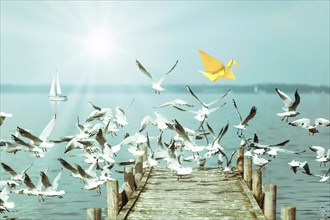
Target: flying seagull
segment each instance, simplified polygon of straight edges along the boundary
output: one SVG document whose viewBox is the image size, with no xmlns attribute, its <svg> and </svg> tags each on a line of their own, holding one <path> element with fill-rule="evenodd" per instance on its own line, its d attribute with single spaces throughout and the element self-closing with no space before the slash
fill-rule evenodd
<svg viewBox="0 0 330 220">
<path fill-rule="evenodd" d="M 151 74 L 146 70 L 138 60 L 136 60 L 136 64 L 137 64 L 141 72 L 149 78 L 152 82 L 152 87 L 155 91 L 156 94 L 160 94 L 160 92 L 166 90 L 162 87 L 161 86 L 162 82 L 163 82 L 168 74 L 173 71 L 173 70 L 176 66 L 178 62 L 178 59 L 172 68 L 166 73 L 161 77 L 159 81 L 155 81 Z"/>
<path fill-rule="evenodd" d="M 277 115 L 283 117 L 282 120 L 283 122 L 285 118 L 287 123 L 289 117 L 294 117 L 301 113 L 297 112 L 297 108 L 300 102 L 300 94 L 299 96 L 298 90 L 296 90 L 294 95 L 295 97 L 295 101 L 293 102 L 291 98 L 288 95 L 277 88 L 276 87 L 276 91 L 280 97 L 284 105 L 285 106 L 281 108 L 285 111 L 281 113 L 277 113 Z"/>
</svg>

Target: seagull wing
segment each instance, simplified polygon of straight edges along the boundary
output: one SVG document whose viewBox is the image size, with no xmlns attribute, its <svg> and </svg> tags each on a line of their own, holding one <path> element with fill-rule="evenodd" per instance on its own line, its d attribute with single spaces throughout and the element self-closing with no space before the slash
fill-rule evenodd
<svg viewBox="0 0 330 220">
<path fill-rule="evenodd" d="M 153 80 L 152 75 L 146 70 L 138 60 L 136 60 L 136 64 L 137 64 L 141 72 L 145 74 L 152 82 Z"/>
<path fill-rule="evenodd" d="M 56 119 L 56 113 L 51 120 L 49 122 L 40 135 L 39 138 L 44 141 L 46 140 L 52 131 L 54 127 Z"/>
<path fill-rule="evenodd" d="M 15 176 L 18 175 L 16 171 L 15 171 L 9 166 L 4 163 L 1 163 L 1 165 L 6 171 L 10 173 L 11 176 Z"/>
<path fill-rule="evenodd" d="M 38 145 L 42 143 L 42 140 L 38 137 L 34 135 L 28 131 L 22 128 L 18 127 L 17 128 L 17 132 L 24 137 L 25 137 L 33 141 L 34 144 Z"/>
<path fill-rule="evenodd" d="M 77 174 L 78 172 L 78 170 L 68 163 L 68 162 L 61 158 L 58 159 L 63 166 L 65 168 L 72 172 L 72 173 Z"/>
<path fill-rule="evenodd" d="M 41 171 L 40 173 L 41 179 L 41 181 L 43 185 L 46 189 L 52 186 L 50 182 L 48 177 L 45 172 Z"/>
<path fill-rule="evenodd" d="M 52 186 L 54 190 L 57 190 L 58 186 L 58 183 L 61 177 L 63 170 L 63 169 L 62 167 L 58 174 L 55 178 L 52 183 Z"/>
<path fill-rule="evenodd" d="M 298 89 L 297 91 L 296 89 L 295 93 L 294 97 L 295 95 L 295 100 L 290 108 L 291 111 L 296 111 L 296 109 L 300 102 L 300 96 L 298 92 Z"/>
<path fill-rule="evenodd" d="M 286 140 L 282 142 L 281 143 L 269 145 L 270 146 L 283 146 L 287 144 L 290 140 Z"/>
<path fill-rule="evenodd" d="M 187 86 L 186 85 L 187 89 L 193 97 L 205 107 L 207 108 L 207 105 L 198 98 L 188 85 Z"/>
<path fill-rule="evenodd" d="M 240 119 L 240 122 L 244 121 L 242 119 L 242 117 L 239 111 L 238 110 L 235 100 L 233 98 L 233 105 Z"/>
<path fill-rule="evenodd" d="M 24 182 L 26 186 L 30 189 L 35 189 L 36 187 L 31 180 L 28 174 L 26 173 L 25 172 L 24 178 Z"/>
<path fill-rule="evenodd" d="M 28 167 L 21 172 L 21 175 L 22 177 L 33 164 L 32 162 Z"/>
<path fill-rule="evenodd" d="M 285 106 L 285 107 L 289 108 L 292 104 L 292 100 L 291 99 L 288 95 L 277 88 L 275 89 L 278 94 L 280 97 Z"/>
<path fill-rule="evenodd" d="M 208 107 L 216 103 L 220 100 L 226 96 L 227 96 L 227 95 L 231 90 L 230 88 L 224 95 L 219 98 L 216 99 L 206 104 L 207 107 L 208 105 Z"/>
<path fill-rule="evenodd" d="M 172 68 L 166 73 L 164 74 L 167 75 L 174 70 L 174 69 L 178 63 L 179 60 L 177 60 Z"/>
<path fill-rule="evenodd" d="M 101 111 L 101 108 L 97 106 L 90 101 L 87 103 L 93 108 L 96 110 Z"/>
<path fill-rule="evenodd" d="M 328 127 L 330 126 L 330 121 L 326 119 L 322 118 L 316 118 L 314 124 L 314 126 L 318 126 L 319 125 L 323 126 Z"/>
<path fill-rule="evenodd" d="M 254 105 L 251 109 L 249 114 L 242 123 L 244 125 L 246 125 L 248 122 L 249 121 L 255 116 L 257 112 L 257 109 Z"/>
<path fill-rule="evenodd" d="M 311 121 L 309 120 L 311 119 L 306 118 L 302 118 L 297 120 L 296 120 L 289 123 L 289 125 L 299 127 L 307 127 L 309 126 Z"/>
</svg>

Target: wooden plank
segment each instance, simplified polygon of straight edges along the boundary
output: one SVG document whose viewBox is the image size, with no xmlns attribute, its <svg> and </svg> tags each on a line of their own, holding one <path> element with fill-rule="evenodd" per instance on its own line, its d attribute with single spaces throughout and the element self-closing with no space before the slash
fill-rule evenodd
<svg viewBox="0 0 330 220">
<path fill-rule="evenodd" d="M 143 187 L 139 187 L 136 192 L 132 195 L 133 202 L 130 201 L 123 209 L 124 213 L 120 212 L 118 219 L 265 219 L 262 212 L 250 191 L 238 172 L 226 179 L 221 169 L 196 169 L 190 175 L 178 180 L 176 175 L 168 169 L 160 168 L 154 168 L 148 174 L 148 178 L 144 181 Z"/>
</svg>

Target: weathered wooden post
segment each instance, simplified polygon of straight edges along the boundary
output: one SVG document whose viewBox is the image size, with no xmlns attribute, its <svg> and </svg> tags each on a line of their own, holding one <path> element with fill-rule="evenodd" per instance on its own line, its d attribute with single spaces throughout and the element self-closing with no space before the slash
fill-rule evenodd
<svg viewBox="0 0 330 220">
<path fill-rule="evenodd" d="M 244 177 L 244 181 L 245 181 L 247 185 L 250 190 L 252 189 L 252 158 L 244 158 L 244 171 L 243 175 Z"/>
<path fill-rule="evenodd" d="M 262 178 L 262 174 L 261 170 L 254 170 L 252 174 L 252 191 L 253 195 L 255 198 L 260 208 L 262 208 Z"/>
<path fill-rule="evenodd" d="M 243 176 L 244 168 L 244 149 L 241 147 L 237 149 L 237 164 L 236 164 L 238 172 L 242 175 L 240 176 Z"/>
<path fill-rule="evenodd" d="M 296 207 L 295 207 L 291 205 L 282 205 L 281 208 L 281 220 L 295 220 L 296 218 Z"/>
<path fill-rule="evenodd" d="M 118 190 L 118 180 L 108 180 L 107 183 L 107 201 L 108 215 L 108 219 L 116 219 L 119 211 L 119 207 Z"/>
<path fill-rule="evenodd" d="M 265 189 L 264 208 L 264 213 L 267 219 L 268 220 L 275 220 L 276 218 L 276 196 L 277 186 L 273 184 L 267 184 L 269 185 L 265 185 Z"/>
<path fill-rule="evenodd" d="M 133 167 L 129 166 L 125 166 L 127 167 L 124 167 L 124 181 L 128 183 L 133 191 L 135 190 L 134 178 L 133 171 Z"/>
<path fill-rule="evenodd" d="M 147 146 L 143 146 L 142 149 L 144 150 L 143 159 L 144 164 L 147 160 L 148 162 L 148 150 Z"/>
<path fill-rule="evenodd" d="M 143 156 L 137 156 L 135 160 L 135 171 L 134 178 L 136 187 L 138 187 L 140 184 L 141 180 L 143 176 Z"/>
<path fill-rule="evenodd" d="M 87 220 L 101 220 L 101 208 L 89 208 L 86 210 L 86 214 Z"/>
</svg>

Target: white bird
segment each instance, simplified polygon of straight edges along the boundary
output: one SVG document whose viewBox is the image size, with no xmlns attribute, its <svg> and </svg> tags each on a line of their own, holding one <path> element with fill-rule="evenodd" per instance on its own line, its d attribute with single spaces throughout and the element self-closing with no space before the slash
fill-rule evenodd
<svg viewBox="0 0 330 220">
<path fill-rule="evenodd" d="M 306 174 L 311 175 L 308 163 L 307 162 L 307 161 L 302 162 L 294 160 L 292 160 L 292 161 L 288 163 L 291 167 L 291 169 L 292 169 L 294 173 L 296 173 L 298 168 L 302 168 Z"/>
<path fill-rule="evenodd" d="M 242 130 L 247 128 L 245 127 L 247 126 L 249 121 L 253 118 L 254 118 L 257 112 L 257 108 L 254 106 L 252 107 L 248 116 L 243 120 L 241 115 L 238 110 L 235 100 L 233 98 L 233 105 L 238 115 L 240 120 L 240 124 L 238 125 L 234 125 L 234 128 L 235 126 L 238 130 L 237 132 L 238 134 L 240 129 L 241 130 L 241 134 L 242 134 Z"/>
<path fill-rule="evenodd" d="M 30 144 L 38 147 L 45 148 L 50 148 L 54 146 L 54 143 L 51 143 L 47 141 L 48 136 L 49 136 L 53 129 L 55 124 L 56 118 L 56 114 L 55 114 L 46 126 L 38 137 L 34 135 L 30 132 L 25 129 L 18 127 L 17 128 L 17 132 L 24 137 L 30 139 Z"/>
<path fill-rule="evenodd" d="M 110 108 L 102 108 L 96 105 L 90 101 L 88 103 L 94 110 L 89 115 L 86 120 L 86 122 L 89 122 L 97 119 L 98 120 L 102 121 L 107 120 L 105 121 L 112 120 L 114 116 L 113 117 L 112 109 Z"/>
<path fill-rule="evenodd" d="M 7 117 L 11 117 L 14 115 L 11 113 L 0 112 L 0 127 L 3 123 L 4 121 Z"/>
<path fill-rule="evenodd" d="M 178 62 L 178 59 L 172 68 L 166 73 L 161 77 L 159 81 L 155 81 L 152 76 L 142 65 L 138 60 L 136 60 L 136 64 L 137 64 L 141 72 L 149 78 L 152 82 L 152 87 L 155 91 L 156 94 L 160 94 L 160 92 L 166 90 L 162 87 L 161 86 L 162 82 L 163 82 L 168 74 L 173 71 L 173 70 L 176 66 Z"/>
<path fill-rule="evenodd" d="M 15 203 L 13 202 L 8 201 L 9 197 L 9 195 L 8 195 L 10 192 L 12 188 L 12 186 L 8 184 L 4 187 L 4 188 L 0 193 L 0 213 L 1 213 L 5 211 L 10 211 L 7 209 L 13 209 L 15 207 Z"/>
<path fill-rule="evenodd" d="M 301 127 L 308 130 L 309 132 L 309 136 L 310 134 L 314 135 L 315 133 L 319 133 L 317 126 L 322 126 L 326 127 L 330 126 L 330 124 L 329 120 L 322 118 L 316 118 L 314 123 L 315 124 L 311 125 L 311 120 L 308 118 L 302 118 L 297 120 L 296 120 L 289 123 L 289 125 L 291 125 L 297 127 Z"/>
<path fill-rule="evenodd" d="M 297 110 L 297 108 L 300 102 L 300 96 L 298 92 L 298 90 L 296 90 L 294 95 L 295 97 L 295 101 L 293 102 L 291 98 L 286 94 L 277 88 L 275 89 L 284 104 L 284 107 L 281 108 L 285 111 L 282 113 L 277 113 L 277 115 L 283 117 L 282 120 L 282 122 L 285 118 L 287 123 L 289 117 L 294 117 L 298 115 L 299 113 Z"/>
<path fill-rule="evenodd" d="M 260 167 L 260 169 L 265 166 L 265 165 L 271 161 L 272 160 L 268 160 L 263 158 L 259 158 L 257 154 L 253 155 L 253 163 L 256 165 Z"/>
<path fill-rule="evenodd" d="M 330 171 L 330 167 L 327 172 L 323 175 L 313 174 L 314 176 L 322 178 L 318 181 L 321 182 L 327 182 L 330 177 L 329 175 Z"/>
<path fill-rule="evenodd" d="M 317 154 L 315 160 L 319 162 L 320 162 L 320 167 L 323 164 L 324 165 L 328 162 L 330 161 L 330 149 L 328 149 L 327 154 L 325 148 L 324 148 L 320 146 L 312 146 L 308 148 L 312 149 L 311 150 Z"/>
<path fill-rule="evenodd" d="M 23 140 L 19 138 L 14 135 L 11 135 L 11 137 L 15 143 L 16 143 L 23 146 L 27 147 L 29 152 L 34 152 L 34 153 L 37 158 L 44 157 L 45 155 L 43 150 L 37 146 L 33 145 L 30 143 L 28 143 Z"/>
<path fill-rule="evenodd" d="M 58 183 L 62 175 L 63 168 L 61 168 L 61 169 L 57 175 L 54 179 L 52 183 L 50 183 L 48 176 L 47 177 L 46 172 L 40 171 L 41 181 L 44 187 L 45 187 L 45 191 L 42 191 L 42 195 L 51 197 L 56 196 L 60 198 L 65 194 L 65 191 L 63 190 L 57 190 L 58 186 Z"/>
<path fill-rule="evenodd" d="M 185 101 L 181 99 L 175 99 L 164 103 L 160 105 L 155 107 L 156 108 L 162 108 L 168 106 L 181 106 L 192 107 L 194 106 Z"/>
<path fill-rule="evenodd" d="M 10 179 L 16 181 L 24 181 L 24 176 L 27 171 L 33 164 L 32 162 L 28 167 L 21 171 L 21 173 L 18 173 L 9 166 L 6 164 L 2 162 L 1 161 L 1 166 L 8 172 L 10 173 L 11 177 Z"/>
<path fill-rule="evenodd" d="M 16 154 L 17 152 L 22 150 L 21 148 L 15 141 L 11 140 L 1 140 L 0 143 L 0 151 L 3 151 L 4 152 Z M 2 146 L 7 146 L 5 147 Z"/>
</svg>

